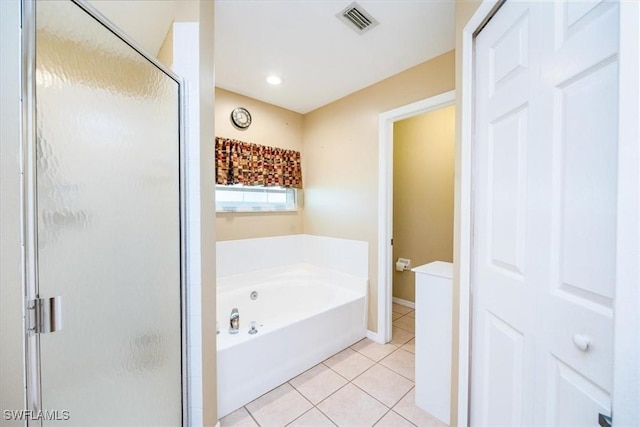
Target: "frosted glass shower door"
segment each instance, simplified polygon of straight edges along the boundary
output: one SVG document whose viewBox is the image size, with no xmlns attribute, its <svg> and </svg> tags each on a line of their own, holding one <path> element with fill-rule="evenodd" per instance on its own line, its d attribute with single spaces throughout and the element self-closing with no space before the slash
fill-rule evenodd
<svg viewBox="0 0 640 427">
<path fill-rule="evenodd" d="M 183 346 L 182 303 L 183 268 L 181 242 L 180 82 L 158 67 L 73 1 L 36 1 L 35 75 L 38 293 L 40 297 L 63 296 L 63 330 L 39 335 L 41 399 L 42 410 L 57 411 L 57 419 L 43 421 L 43 425 L 58 424 L 67 426 L 182 425 L 182 399 Z"/>
</svg>

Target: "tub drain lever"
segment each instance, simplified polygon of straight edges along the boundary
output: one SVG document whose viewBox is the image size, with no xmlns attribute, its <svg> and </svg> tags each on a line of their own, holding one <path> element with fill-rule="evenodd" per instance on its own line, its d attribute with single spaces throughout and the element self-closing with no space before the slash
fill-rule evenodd
<svg viewBox="0 0 640 427">
<path fill-rule="evenodd" d="M 256 323 L 255 321 L 251 321 L 250 324 L 250 330 L 247 332 L 250 334 L 255 334 L 259 331 L 256 328 Z"/>
</svg>

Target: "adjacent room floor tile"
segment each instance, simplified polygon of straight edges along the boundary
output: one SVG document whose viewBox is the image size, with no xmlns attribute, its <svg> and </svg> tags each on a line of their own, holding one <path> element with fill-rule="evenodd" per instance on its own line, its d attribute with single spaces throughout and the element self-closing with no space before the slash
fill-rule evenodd
<svg viewBox="0 0 640 427">
<path fill-rule="evenodd" d="M 415 334 L 412 332 L 402 329 L 393 326 L 392 331 L 392 339 L 390 343 L 399 346 L 404 344 L 414 338 Z"/>
<path fill-rule="evenodd" d="M 372 426 L 387 412 L 388 408 L 352 384 L 349 384 L 344 387 L 319 404 L 318 408 L 336 424 L 340 426 L 358 427 L 359 426 Z"/>
<path fill-rule="evenodd" d="M 220 422 L 221 427 L 257 427 L 258 425 L 244 407 L 243 407 L 229 414 L 221 419 Z"/>
<path fill-rule="evenodd" d="M 447 427 L 447 425 L 415 405 L 415 387 L 393 408 L 393 410 L 416 425 L 428 427 L 432 426 L 439 427 Z"/>
<path fill-rule="evenodd" d="M 309 401 L 315 405 L 327 397 L 341 387 L 347 383 L 347 380 L 323 364 L 319 364 L 295 378 L 289 382 L 293 387 L 306 397 Z"/>
<path fill-rule="evenodd" d="M 390 411 L 374 426 L 379 427 L 411 427 L 415 425 L 413 424 L 402 417 L 393 411 Z"/>
<path fill-rule="evenodd" d="M 408 313 L 413 310 L 412 308 L 408 307 L 395 303 L 393 303 L 392 306 L 392 311 L 403 315 Z"/>
<path fill-rule="evenodd" d="M 334 423 L 317 409 L 314 407 L 309 411 L 304 414 L 288 426 L 295 427 L 333 427 L 336 425 Z"/>
<path fill-rule="evenodd" d="M 415 382 L 415 355 L 402 349 L 399 349 L 379 362 L 382 365 L 407 378 Z"/>
<path fill-rule="evenodd" d="M 403 316 L 404 316 L 404 315 L 400 313 L 392 312 L 392 320 L 395 320 Z"/>
<path fill-rule="evenodd" d="M 402 346 L 400 348 L 405 350 L 415 355 L 415 338 L 414 338 Z"/>
<path fill-rule="evenodd" d="M 411 332 L 415 332 L 415 319 L 407 316 L 403 316 L 403 317 L 393 321 L 393 326 L 410 331 Z"/>
<path fill-rule="evenodd" d="M 393 406 L 414 386 L 413 382 L 383 366 L 376 364 L 355 379 L 353 383 L 384 404 L 389 407 Z"/>
<path fill-rule="evenodd" d="M 353 379 L 370 367 L 375 363 L 370 359 L 351 349 L 352 348 L 348 348 L 324 361 L 324 364 L 349 380 Z"/>
<path fill-rule="evenodd" d="M 261 427 L 279 426 L 284 426 L 297 418 L 312 407 L 310 403 L 287 382 L 245 406 Z"/>
<path fill-rule="evenodd" d="M 415 318 L 415 310 L 410 311 L 409 314 L 408 312 L 406 316 L 413 318 Z"/>
<path fill-rule="evenodd" d="M 351 348 L 362 354 L 367 357 L 375 361 L 378 361 L 385 357 L 397 349 L 397 347 L 391 344 L 381 344 L 374 341 L 368 338 L 365 338 L 352 346 Z"/>
</svg>

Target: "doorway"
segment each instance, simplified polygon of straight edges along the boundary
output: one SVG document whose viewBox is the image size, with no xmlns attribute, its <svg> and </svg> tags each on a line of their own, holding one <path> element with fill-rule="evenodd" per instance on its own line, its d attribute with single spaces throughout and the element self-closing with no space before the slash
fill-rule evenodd
<svg viewBox="0 0 640 427">
<path fill-rule="evenodd" d="M 414 116 L 394 123 L 393 167 L 393 225 L 392 229 L 393 241 L 393 303 L 415 308 L 415 278 L 411 269 L 436 261 L 453 262 L 454 179 L 455 147 L 455 106 L 451 105 Z M 398 267 L 399 260 L 408 260 L 408 265 L 402 268 Z"/>
<path fill-rule="evenodd" d="M 393 224 L 393 133 L 394 123 L 406 119 L 453 105 L 455 101 L 455 91 L 451 91 L 380 114 L 379 121 L 379 193 L 378 262 L 378 315 L 377 336 L 371 338 L 381 343 L 390 342 L 392 334 L 393 270 L 395 264 L 393 258 L 392 236 Z"/>
</svg>

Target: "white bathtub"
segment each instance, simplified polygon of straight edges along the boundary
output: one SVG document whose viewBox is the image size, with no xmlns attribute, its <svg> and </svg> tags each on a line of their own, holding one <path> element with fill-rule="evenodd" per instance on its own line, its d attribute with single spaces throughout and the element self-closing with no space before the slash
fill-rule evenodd
<svg viewBox="0 0 640 427">
<path fill-rule="evenodd" d="M 222 278 L 218 280 L 217 313 L 220 329 L 217 339 L 217 353 L 218 415 L 221 418 L 366 336 L 366 300 L 367 280 L 303 263 L 291 266 Z M 240 333 L 229 334 L 229 316 L 233 308 L 238 308 L 240 316 Z M 258 332 L 255 336 L 248 333 L 249 323 L 256 320 Z M 254 290 L 259 294 L 254 301 L 249 297 Z"/>
</svg>

